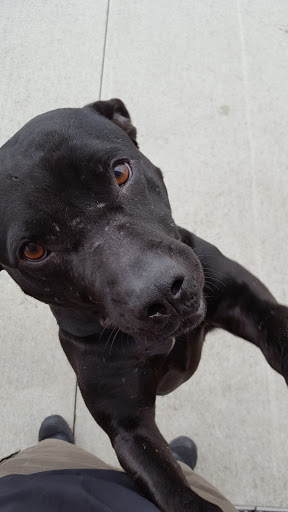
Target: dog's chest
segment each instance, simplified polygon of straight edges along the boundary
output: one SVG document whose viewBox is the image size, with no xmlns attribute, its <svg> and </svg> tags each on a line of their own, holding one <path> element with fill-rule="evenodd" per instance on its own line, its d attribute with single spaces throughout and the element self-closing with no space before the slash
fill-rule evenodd
<svg viewBox="0 0 288 512">
<path fill-rule="evenodd" d="M 166 395 L 173 391 L 191 377 L 196 370 L 200 361 L 203 343 L 205 336 L 205 326 L 200 326 L 192 332 L 175 339 L 177 340 L 172 350 L 165 360 L 161 367 L 161 372 L 157 389 L 157 395 Z"/>
</svg>

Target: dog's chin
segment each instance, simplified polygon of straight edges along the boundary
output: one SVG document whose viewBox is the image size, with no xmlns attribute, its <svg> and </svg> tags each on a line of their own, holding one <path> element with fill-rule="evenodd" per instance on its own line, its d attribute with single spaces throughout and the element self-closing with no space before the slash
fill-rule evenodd
<svg viewBox="0 0 288 512">
<path fill-rule="evenodd" d="M 205 317 L 206 311 L 206 306 L 204 300 L 202 300 L 198 309 L 195 314 L 192 315 L 187 318 L 183 319 L 183 320 L 176 333 L 174 333 L 175 336 L 179 336 L 192 331 L 201 325 Z"/>
<path fill-rule="evenodd" d="M 176 340 L 175 336 L 164 338 L 158 338 L 157 341 L 153 341 L 149 338 L 140 336 L 140 338 L 134 337 L 137 349 L 141 353 L 146 356 L 168 355 L 172 350 L 175 344 Z"/>
<path fill-rule="evenodd" d="M 201 300 L 201 304 L 196 312 L 188 317 L 183 319 L 178 323 L 177 327 L 166 333 L 160 330 L 158 331 L 139 330 L 131 331 L 126 330 L 126 333 L 134 337 L 137 347 L 149 355 L 166 354 L 170 353 L 174 346 L 176 338 L 191 332 L 201 325 L 205 317 L 206 309 L 205 302 Z"/>
</svg>

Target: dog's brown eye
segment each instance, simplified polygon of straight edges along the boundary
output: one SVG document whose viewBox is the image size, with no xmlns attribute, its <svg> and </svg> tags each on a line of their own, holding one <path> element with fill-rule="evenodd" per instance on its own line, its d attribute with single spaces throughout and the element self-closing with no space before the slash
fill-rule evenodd
<svg viewBox="0 0 288 512">
<path fill-rule="evenodd" d="M 37 261 L 41 260 L 45 258 L 47 254 L 47 250 L 43 248 L 43 247 L 33 243 L 27 243 L 23 248 L 23 255 L 25 259 L 32 261 Z"/>
<path fill-rule="evenodd" d="M 129 179 L 131 175 L 131 169 L 128 163 L 121 163 L 115 165 L 114 170 L 115 177 L 118 185 L 120 186 L 126 183 Z"/>
</svg>

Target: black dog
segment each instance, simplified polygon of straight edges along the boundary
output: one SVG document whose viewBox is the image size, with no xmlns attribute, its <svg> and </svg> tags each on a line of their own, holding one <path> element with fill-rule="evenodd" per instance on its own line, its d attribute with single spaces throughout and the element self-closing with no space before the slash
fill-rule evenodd
<svg viewBox="0 0 288 512">
<path fill-rule="evenodd" d="M 218 249 L 174 224 L 161 172 L 137 148 L 136 133 L 124 104 L 120 100 L 100 101 L 80 109 L 60 109 L 37 117 L 28 123 L 0 149 L 1 210 L 0 264 L 25 292 L 50 306 L 60 328 L 60 339 L 65 352 L 77 375 L 78 383 L 87 406 L 95 420 L 108 434 L 123 467 L 136 481 L 161 510 L 177 512 L 208 510 L 207 503 L 192 492 L 155 424 L 154 409 L 156 394 L 169 393 L 191 376 L 198 366 L 205 334 L 215 327 L 221 327 L 257 345 L 263 352 L 270 365 L 288 380 L 288 308 L 278 304 L 264 285 L 241 266 L 223 256 Z M 216 285 L 211 287 L 205 281 L 205 276 Z M 218 510 L 212 504 L 209 510 Z"/>
</svg>

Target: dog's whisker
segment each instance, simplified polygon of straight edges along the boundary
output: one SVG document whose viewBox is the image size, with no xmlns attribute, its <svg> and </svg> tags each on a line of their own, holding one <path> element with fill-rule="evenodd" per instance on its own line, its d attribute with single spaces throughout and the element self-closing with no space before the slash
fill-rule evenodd
<svg viewBox="0 0 288 512">
<path fill-rule="evenodd" d="M 99 341 L 100 341 L 104 333 L 107 329 L 107 327 L 104 327 L 101 333 L 100 332 Z"/>
<path fill-rule="evenodd" d="M 221 273 L 223 272 L 219 272 L 217 269 L 207 265 L 204 261 L 202 264 L 202 266 L 205 270 L 206 269 L 210 270 L 216 273 L 217 275 L 217 273 Z"/>
<path fill-rule="evenodd" d="M 111 357 L 111 354 L 114 342 L 120 330 L 120 329 L 119 327 L 115 334 L 112 341 L 110 348 L 109 354 Z"/>
<path fill-rule="evenodd" d="M 108 346 L 109 342 L 111 338 L 115 332 L 115 331 L 117 328 L 118 327 L 114 327 L 111 332 L 106 342 L 103 353 L 105 353 L 106 349 Z"/>
<path fill-rule="evenodd" d="M 226 287 L 226 284 L 222 281 L 218 279 L 213 276 L 209 276 L 209 279 L 215 281 L 220 284 L 224 287 Z"/>
<path fill-rule="evenodd" d="M 214 274 L 223 275 L 223 273 L 218 271 L 213 268 L 209 267 L 205 265 L 202 265 L 202 267 L 206 273 L 206 270 L 211 271 L 213 274 L 214 276 Z"/>
<path fill-rule="evenodd" d="M 214 283 L 213 280 L 212 280 L 209 278 L 205 280 L 205 286 L 206 284 L 216 287 L 218 289 L 220 289 L 218 285 L 217 287 L 217 284 Z"/>
<path fill-rule="evenodd" d="M 203 293 L 203 297 L 206 298 L 210 298 L 204 290 Z"/>
<path fill-rule="evenodd" d="M 225 287 L 227 285 L 222 281 L 220 280 L 213 276 L 215 275 L 208 272 L 204 274 L 205 278 L 205 281 L 207 276 L 211 281 L 215 281 L 219 283 L 220 284 Z"/>
<path fill-rule="evenodd" d="M 216 280 L 222 284 L 224 285 L 226 283 L 222 282 L 219 278 L 218 280 L 216 276 L 215 278 L 215 274 L 209 271 L 210 272 L 206 272 L 205 270 L 204 274 L 205 280 L 206 278 L 207 277 L 212 279 L 210 280 Z"/>
<path fill-rule="evenodd" d="M 215 289 L 217 289 L 217 291 L 220 291 L 219 287 L 213 283 L 209 282 L 205 282 L 205 285 L 209 290 L 213 292 L 215 290 L 211 289 L 211 286 L 214 286 Z"/>
</svg>

